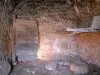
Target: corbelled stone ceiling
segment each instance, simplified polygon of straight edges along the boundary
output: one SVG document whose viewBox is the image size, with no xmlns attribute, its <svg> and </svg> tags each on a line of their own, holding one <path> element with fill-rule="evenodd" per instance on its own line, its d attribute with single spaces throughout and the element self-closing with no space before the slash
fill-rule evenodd
<svg viewBox="0 0 100 75">
<path fill-rule="evenodd" d="M 45 16 L 46 18 L 47 23 L 48 21 L 52 20 L 56 22 L 59 21 L 57 22 L 61 21 L 65 24 L 67 23 L 65 22 L 71 21 L 74 26 L 72 24 L 72 27 L 90 27 L 92 23 L 93 18 L 95 15 L 99 15 L 100 13 L 100 1 L 98 0 L 33 0 L 33 2 L 32 2 L 29 0 L 28 0 L 25 2 L 22 1 L 19 5 L 17 9 L 15 10 L 15 14 L 21 17 L 23 14 L 25 20 L 26 19 L 30 19 L 29 15 L 30 16 L 31 16 L 39 18 Z"/>
</svg>

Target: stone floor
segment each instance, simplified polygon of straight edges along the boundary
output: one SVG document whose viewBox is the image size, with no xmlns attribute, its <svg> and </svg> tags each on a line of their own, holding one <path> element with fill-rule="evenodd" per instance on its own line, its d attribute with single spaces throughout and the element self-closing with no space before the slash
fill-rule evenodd
<svg viewBox="0 0 100 75">
<path fill-rule="evenodd" d="M 72 71 L 70 70 L 70 66 L 66 65 L 58 64 L 55 69 L 51 70 L 46 67 L 46 65 L 47 63 L 42 62 L 44 63 L 31 62 L 33 63 L 25 62 L 27 63 L 23 62 L 25 63 L 20 63 L 15 66 L 14 67 L 14 68 L 11 73 L 10 75 L 100 75 L 100 72 L 99 74 L 100 69 L 97 73 L 96 71 L 90 71 L 89 73 L 85 74 L 76 74 Z"/>
<path fill-rule="evenodd" d="M 35 61 L 37 57 L 37 53 L 38 49 L 37 51 L 38 47 L 38 44 L 34 42 L 31 44 L 20 44 L 16 45 L 16 49 L 15 47 L 16 52 L 16 56 L 18 56 L 18 60 L 19 62 L 22 61 Z"/>
<path fill-rule="evenodd" d="M 43 61 L 37 62 L 23 62 L 17 63 L 12 69 L 11 67 L 9 63 L 10 62 L 4 61 L 0 61 L 0 75 L 100 75 L 100 68 L 97 66 L 93 64 L 87 64 L 81 61 L 76 62 L 68 64 L 68 63 L 66 64 L 62 62 L 54 60 L 47 62 L 41 62 Z"/>
<path fill-rule="evenodd" d="M 62 66 L 58 65 L 60 66 L 58 67 L 54 70 L 50 70 L 46 69 L 45 65 L 37 63 L 33 62 L 35 63 L 28 64 L 30 63 L 24 64 L 26 63 L 21 64 L 23 63 L 19 64 L 18 63 L 15 67 L 14 65 L 14 68 L 11 74 L 9 75 L 75 75 L 69 68 L 68 66 Z"/>
</svg>

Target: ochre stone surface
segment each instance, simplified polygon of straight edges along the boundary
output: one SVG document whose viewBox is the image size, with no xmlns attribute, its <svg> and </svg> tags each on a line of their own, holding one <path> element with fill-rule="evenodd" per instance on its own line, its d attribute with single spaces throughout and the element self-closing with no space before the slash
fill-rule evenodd
<svg viewBox="0 0 100 75">
<path fill-rule="evenodd" d="M 79 46 L 79 51 L 78 51 L 81 57 L 84 57 L 82 58 L 89 62 L 91 63 L 98 64 L 100 67 L 100 41 L 99 36 L 100 38 L 100 32 L 92 32 L 90 33 L 81 33 L 76 35 L 75 38 L 77 42 L 77 43 Z"/>
<path fill-rule="evenodd" d="M 90 63 L 92 63 L 96 64 L 100 66 L 100 50 L 99 52 L 100 48 L 100 32 L 87 32 L 75 34 L 74 33 L 74 36 L 72 32 L 65 32 L 61 31 L 63 32 L 46 33 L 46 32 L 43 34 L 41 34 L 40 44 L 40 48 L 38 52 L 40 56 L 39 55 L 40 59 L 45 60 L 50 60 L 54 58 L 58 55 L 59 55 L 58 53 L 54 52 L 58 49 L 60 49 L 57 51 L 61 53 L 59 54 L 69 53 L 77 54 L 86 61 Z M 56 46 L 54 49 L 54 43 L 55 41 L 55 46 Z"/>
<path fill-rule="evenodd" d="M 40 36 L 40 47 L 37 54 L 38 59 L 45 60 L 51 59 L 53 54 L 52 53 L 52 47 L 54 36 L 55 35 L 50 33 L 46 34 L 47 33 L 41 33 Z"/>
<path fill-rule="evenodd" d="M 60 12 L 56 10 L 55 11 L 57 12 L 55 12 L 51 9 L 48 11 L 45 10 L 41 11 L 41 12 L 38 19 L 39 23 L 39 28 L 40 36 L 39 34 L 40 38 L 40 45 L 37 55 L 38 59 L 45 60 L 51 60 L 57 58 L 58 60 L 59 55 L 66 55 L 66 53 L 70 53 L 81 56 L 81 58 L 82 58 L 88 62 L 94 63 L 97 64 L 100 62 L 100 58 L 99 58 L 100 56 L 99 54 L 100 50 L 99 52 L 100 39 L 99 41 L 100 33 L 98 32 L 91 32 L 85 33 L 87 32 L 81 33 L 79 33 L 73 34 L 73 32 L 69 32 L 65 31 L 67 27 L 68 28 L 73 28 L 77 27 L 76 19 L 74 22 L 71 20 L 70 19 L 70 18 L 66 21 L 67 20 L 60 20 L 60 15 L 55 15 Z M 75 13 L 72 13 L 70 10 L 68 14 L 67 16 L 68 16 L 73 15 L 73 16 L 71 16 L 71 19 L 73 19 L 76 18 L 74 15 Z M 87 27 L 87 25 L 86 24 L 83 24 L 82 28 L 83 27 L 85 27 L 84 25 Z M 87 18 L 85 17 L 84 22 L 85 22 Z M 83 15 L 81 14 L 80 17 L 85 16 Z M 51 11 L 51 13 L 47 14 L 47 13 Z M 89 23 L 88 23 L 88 25 L 92 25 Z M 82 21 L 83 23 L 83 19 L 81 19 Z M 82 26 L 78 26 L 80 27 Z"/>
</svg>

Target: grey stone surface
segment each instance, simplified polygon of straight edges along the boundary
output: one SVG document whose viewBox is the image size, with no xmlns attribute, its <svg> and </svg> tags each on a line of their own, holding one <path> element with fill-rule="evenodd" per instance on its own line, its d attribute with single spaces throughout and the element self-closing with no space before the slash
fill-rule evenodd
<svg viewBox="0 0 100 75">
<path fill-rule="evenodd" d="M 69 54 L 65 55 L 67 56 L 63 55 L 58 59 L 53 60 L 46 62 L 41 62 L 43 63 L 39 62 L 41 63 L 33 62 L 32 63 L 32 64 L 27 63 L 25 64 L 17 64 L 14 68 L 11 74 L 12 75 L 70 75 L 81 74 L 85 74 L 89 72 L 89 68 L 88 64 L 87 64 L 84 62 L 82 60 L 78 55 L 72 54 Z"/>
<path fill-rule="evenodd" d="M 75 75 L 72 71 L 67 68 L 66 69 L 57 71 L 52 72 L 51 75 Z"/>
<path fill-rule="evenodd" d="M 8 75 L 10 73 L 11 69 L 11 68 L 10 64 L 6 61 L 0 61 L 0 75 Z"/>
<path fill-rule="evenodd" d="M 88 64 L 85 63 L 81 61 L 74 61 L 74 62 L 70 64 L 70 70 L 71 70 L 76 74 L 87 74 L 89 72 L 89 68 Z"/>
<path fill-rule="evenodd" d="M 99 24 L 100 20 L 100 16 L 94 16 L 94 19 L 91 26 L 91 29 L 100 29 L 100 22 Z"/>
<path fill-rule="evenodd" d="M 43 66 L 34 64 L 17 64 L 14 68 L 11 74 L 9 75 L 42 75 L 46 73 L 47 72 L 49 71 Z"/>
<path fill-rule="evenodd" d="M 22 61 L 35 61 L 37 57 L 38 44 L 37 41 L 38 43 L 37 30 L 37 26 L 35 21 L 31 21 L 27 20 L 17 19 L 15 23 L 14 24 L 15 30 L 16 28 L 15 33 L 16 33 L 15 36 L 15 40 L 13 41 L 15 41 L 13 53 L 15 53 L 13 56 L 12 54 L 13 58 L 13 62 L 15 62 L 15 57 L 18 56 L 18 60 L 19 62 Z"/>
<path fill-rule="evenodd" d="M 47 75 L 48 74 L 48 70 L 44 67 L 40 67 L 35 71 L 35 75 Z"/>
<path fill-rule="evenodd" d="M 74 75 L 74 73 L 70 70 L 68 66 L 63 66 L 65 65 L 61 66 L 63 65 L 56 66 L 58 67 L 54 70 L 53 71 L 46 69 L 44 65 L 34 64 L 17 64 L 14 68 L 11 74 L 9 75 Z"/>
<path fill-rule="evenodd" d="M 70 53 L 65 54 L 67 55 L 60 55 L 58 60 L 58 64 L 61 65 L 70 65 L 70 63 L 73 63 L 75 61 L 81 61 L 81 59 L 79 55 L 77 55 Z"/>
<path fill-rule="evenodd" d="M 57 60 L 53 60 L 45 64 L 46 69 L 51 70 L 55 70 L 57 67 L 57 63 L 58 65 Z"/>
</svg>

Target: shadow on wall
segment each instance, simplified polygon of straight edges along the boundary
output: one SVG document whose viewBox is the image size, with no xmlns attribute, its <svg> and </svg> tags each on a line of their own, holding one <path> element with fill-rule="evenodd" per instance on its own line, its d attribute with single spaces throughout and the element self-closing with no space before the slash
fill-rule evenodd
<svg viewBox="0 0 100 75">
<path fill-rule="evenodd" d="M 96 66 L 98 65 L 93 64 L 89 64 L 90 70 L 90 74 L 93 75 L 100 75 L 100 67 Z"/>
</svg>

